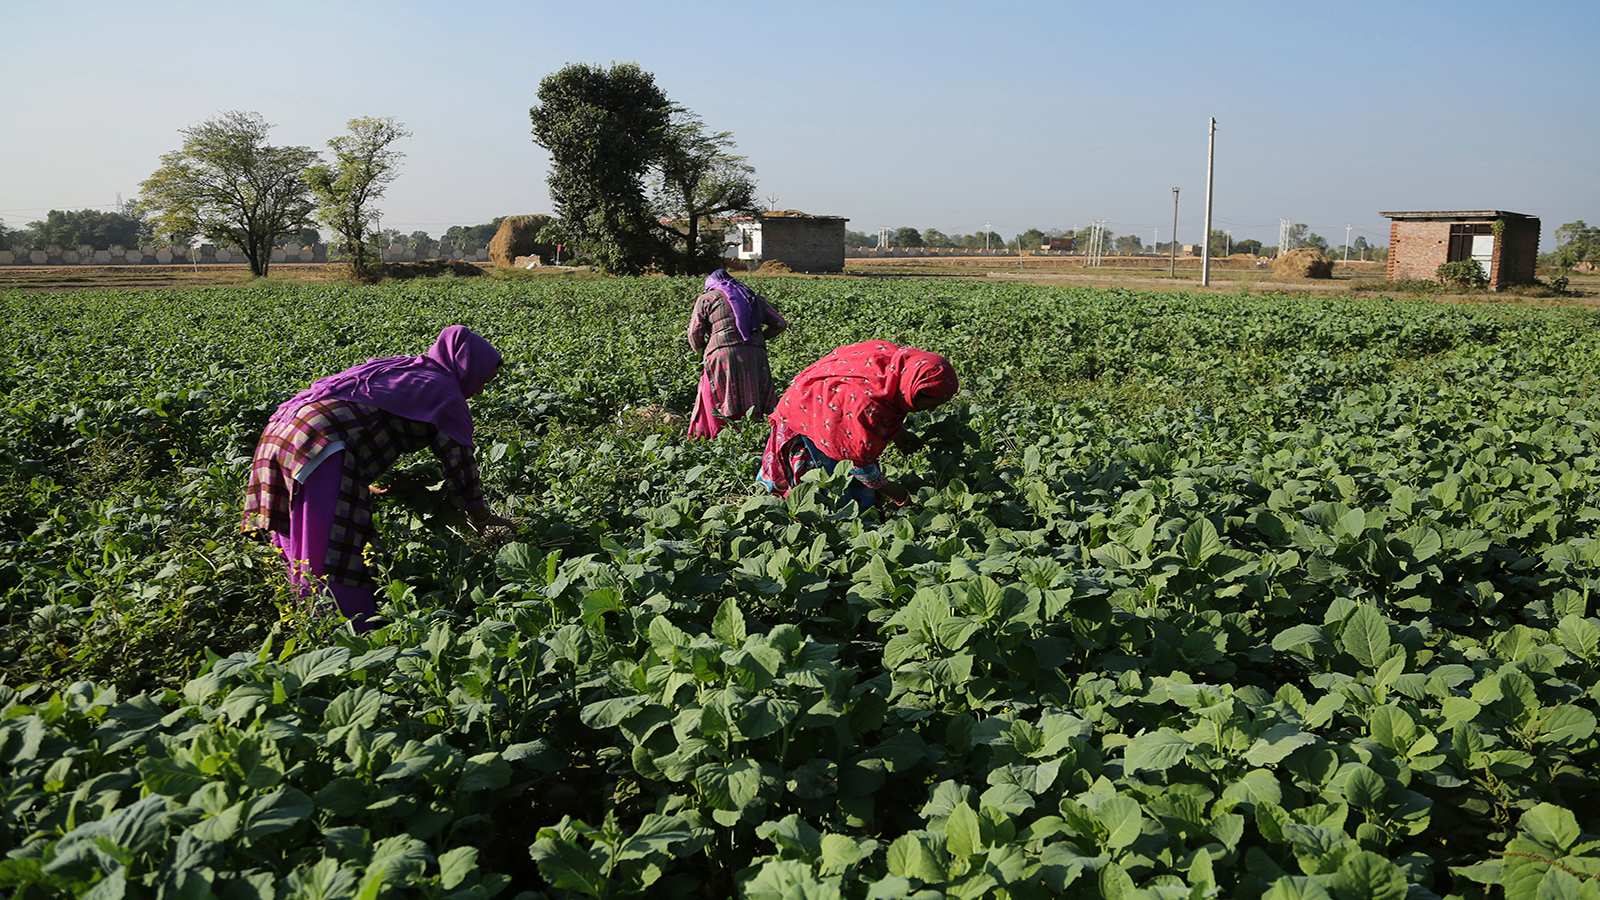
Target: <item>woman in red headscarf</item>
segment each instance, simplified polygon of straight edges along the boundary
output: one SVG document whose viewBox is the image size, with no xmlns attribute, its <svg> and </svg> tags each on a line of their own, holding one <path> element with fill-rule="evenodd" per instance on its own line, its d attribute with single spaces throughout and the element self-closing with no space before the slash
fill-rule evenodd
<svg viewBox="0 0 1600 900">
<path fill-rule="evenodd" d="M 401 455 L 429 447 L 441 462 L 451 499 L 478 525 L 512 525 L 511 520 L 491 513 L 486 505 L 473 453 L 473 420 L 466 402 L 497 375 L 503 357 L 488 341 L 461 325 L 443 329 L 430 350 L 421 356 L 374 359 L 318 381 L 278 407 L 265 428 L 257 447 L 246 492 L 243 529 L 267 531 L 288 566 L 290 579 L 307 599 L 331 594 L 340 611 L 362 632 L 372 627 L 367 618 L 376 611 L 374 584 L 363 559 L 363 550 L 376 536 L 371 517 L 369 483 L 387 471 Z"/>
<path fill-rule="evenodd" d="M 877 461 L 890 442 L 905 452 L 915 452 L 922 442 L 904 429 L 904 418 L 912 412 L 930 409 L 954 397 L 960 386 L 950 361 L 938 354 L 881 341 L 869 341 L 838 348 L 805 369 L 795 378 L 770 417 L 772 429 L 763 457 L 758 482 L 784 496 L 812 464 L 831 468 L 843 459 L 853 461 L 853 483 L 847 494 L 862 510 L 874 506 L 879 491 L 899 505 L 909 500 L 908 491 L 885 476 Z"/>
</svg>

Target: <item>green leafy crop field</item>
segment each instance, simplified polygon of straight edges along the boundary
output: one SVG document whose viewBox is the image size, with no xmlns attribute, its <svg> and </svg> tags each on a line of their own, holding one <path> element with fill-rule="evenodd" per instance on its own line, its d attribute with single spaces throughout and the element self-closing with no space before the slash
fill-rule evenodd
<svg viewBox="0 0 1600 900">
<path fill-rule="evenodd" d="M 751 491 L 764 422 L 693 445 L 665 409 L 686 410 L 699 372 L 681 334 L 697 285 L 684 279 L 413 282 L 375 287 L 267 284 L 215 290 L 0 295 L 0 646 L 0 884 L 18 898 L 736 897 L 757 898 L 1600 898 L 1600 612 L 1600 312 L 1370 300 L 1168 294 L 978 284 L 753 278 L 794 325 L 771 349 L 780 382 L 834 346 L 875 337 L 946 353 L 964 379 L 959 401 L 912 419 L 929 448 L 885 461 L 919 504 L 863 518 L 832 512 L 827 472 L 780 500 Z M 521 531 L 477 538 L 444 507 L 436 464 L 415 457 L 394 473 L 379 508 L 386 628 L 359 637 L 296 609 L 274 558 L 236 529 L 249 454 L 269 412 L 308 381 L 372 356 L 417 353 L 453 322 L 481 331 L 511 363 L 475 406 L 485 485 Z"/>
</svg>

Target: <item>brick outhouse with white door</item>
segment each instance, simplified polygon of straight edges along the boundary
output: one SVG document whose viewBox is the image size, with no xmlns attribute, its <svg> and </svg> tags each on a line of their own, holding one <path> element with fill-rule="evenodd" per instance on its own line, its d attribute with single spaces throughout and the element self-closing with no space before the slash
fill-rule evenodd
<svg viewBox="0 0 1600 900">
<path fill-rule="evenodd" d="M 1392 220 L 1387 269 L 1387 280 L 1436 280 L 1436 269 L 1443 263 L 1476 258 L 1483 267 L 1491 290 L 1514 284 L 1532 282 L 1535 278 L 1540 226 L 1539 218 L 1513 212 L 1487 210 L 1483 211 L 1447 211 L 1383 212 L 1379 214 Z"/>
</svg>

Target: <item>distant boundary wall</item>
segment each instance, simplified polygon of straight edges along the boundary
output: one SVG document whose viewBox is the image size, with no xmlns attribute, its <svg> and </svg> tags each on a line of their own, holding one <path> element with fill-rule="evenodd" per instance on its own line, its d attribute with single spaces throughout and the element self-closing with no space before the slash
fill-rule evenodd
<svg viewBox="0 0 1600 900">
<path fill-rule="evenodd" d="M 248 262 L 245 254 L 239 249 L 203 244 L 196 247 L 130 247 L 114 246 L 100 250 L 87 246 L 64 248 L 56 246 L 30 250 L 0 250 L 0 266 L 14 265 L 33 266 L 58 265 L 71 266 L 118 265 L 186 265 Z M 487 263 L 489 255 L 486 247 L 428 244 L 412 249 L 396 244 L 383 249 L 380 254 L 383 262 L 399 262 L 426 259 L 449 259 Z M 272 250 L 272 263 L 329 263 L 328 248 L 324 243 L 310 246 L 293 245 Z"/>
<path fill-rule="evenodd" d="M 858 265 L 875 263 L 886 266 L 946 265 L 955 266 L 983 266 L 985 258 L 1009 258 L 1017 267 L 1064 268 L 1104 268 L 1165 269 L 1174 264 L 1179 269 L 1202 268 L 1203 259 L 1198 256 L 1179 255 L 1174 259 L 1168 256 L 1105 254 L 1093 266 L 1083 254 L 1065 251 L 1029 251 L 1019 258 L 1015 251 L 980 251 L 914 248 L 900 248 L 888 250 L 871 250 L 859 248 L 847 252 L 847 257 Z M 1212 266 L 1221 269 L 1251 269 L 1271 265 L 1271 259 L 1242 254 L 1229 257 L 1213 257 Z"/>
</svg>

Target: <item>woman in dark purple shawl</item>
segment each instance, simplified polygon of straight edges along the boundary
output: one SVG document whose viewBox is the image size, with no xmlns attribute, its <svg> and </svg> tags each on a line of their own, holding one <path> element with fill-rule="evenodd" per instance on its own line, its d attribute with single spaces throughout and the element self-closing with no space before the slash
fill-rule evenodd
<svg viewBox="0 0 1600 900">
<path fill-rule="evenodd" d="M 429 447 L 442 463 L 449 494 L 477 526 L 512 524 L 510 520 L 492 513 L 485 503 L 473 453 L 473 421 L 466 402 L 496 376 L 503 357 L 485 339 L 461 325 L 444 328 L 430 350 L 421 356 L 374 359 L 320 380 L 278 407 L 266 426 L 255 453 L 245 500 L 244 529 L 266 531 L 283 555 L 293 584 L 308 599 L 329 594 L 359 632 L 372 627 L 368 617 L 376 611 L 374 586 L 362 553 L 376 536 L 371 517 L 369 484 L 388 470 L 401 455 Z"/>
<path fill-rule="evenodd" d="M 706 279 L 704 293 L 696 300 L 686 335 L 692 348 L 703 353 L 704 368 L 690 422 L 689 437 L 715 437 L 726 422 L 738 421 L 753 409 L 759 415 L 769 414 L 777 403 L 765 343 L 787 328 L 787 322 L 765 298 L 755 294 L 720 268 Z"/>
</svg>

